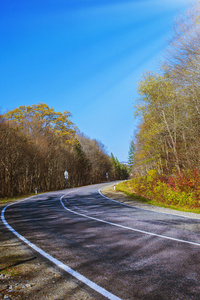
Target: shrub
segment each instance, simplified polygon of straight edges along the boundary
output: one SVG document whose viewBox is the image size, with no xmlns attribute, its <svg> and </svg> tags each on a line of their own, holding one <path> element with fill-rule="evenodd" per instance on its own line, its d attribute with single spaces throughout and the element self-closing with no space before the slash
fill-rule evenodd
<svg viewBox="0 0 200 300">
<path fill-rule="evenodd" d="M 190 170 L 184 171 L 180 174 L 174 174 L 168 177 L 163 175 L 159 175 L 156 170 L 150 170 L 146 176 L 141 177 L 137 176 L 129 181 L 123 183 L 123 188 L 120 184 L 119 189 L 121 190 L 125 190 L 139 196 L 141 196 L 155 202 L 164 204 L 169 205 L 192 208 L 196 208 L 200 207 L 200 175 L 198 170 Z"/>
</svg>

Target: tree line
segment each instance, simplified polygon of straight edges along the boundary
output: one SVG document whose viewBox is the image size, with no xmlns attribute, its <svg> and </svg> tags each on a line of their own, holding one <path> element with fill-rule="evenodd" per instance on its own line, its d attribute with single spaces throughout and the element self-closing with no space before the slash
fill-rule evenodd
<svg viewBox="0 0 200 300">
<path fill-rule="evenodd" d="M 41 104 L 29 106 L 21 106 L 0 116 L 0 150 L 1 154 L 0 163 L 0 197 L 14 196 L 33 193 L 36 187 L 38 192 L 42 192 L 61 189 L 68 187 L 80 186 L 95 183 L 104 182 L 108 180 L 123 179 L 128 178 L 128 171 L 119 173 L 118 169 L 125 169 L 122 164 L 117 170 L 113 160 L 107 153 L 104 145 L 95 139 L 91 139 L 82 134 L 76 126 L 71 120 L 71 113 L 67 111 L 63 113 L 57 112 L 52 108 L 42 102 Z M 64 170 L 69 172 L 69 177 L 67 181 L 64 177 Z"/>
<path fill-rule="evenodd" d="M 157 170 L 160 174 L 168 174 L 176 173 L 180 174 L 183 170 L 196 169 L 200 170 L 200 71 L 200 9 L 198 3 L 195 7 L 177 19 L 174 25 L 174 33 L 166 53 L 165 59 L 160 65 L 160 73 L 147 72 L 144 74 L 138 86 L 138 90 L 139 98 L 134 110 L 135 116 L 139 116 L 140 122 L 135 137 L 131 142 L 129 154 L 129 162 L 134 174 L 145 175 L 149 170 L 153 169 Z"/>
</svg>

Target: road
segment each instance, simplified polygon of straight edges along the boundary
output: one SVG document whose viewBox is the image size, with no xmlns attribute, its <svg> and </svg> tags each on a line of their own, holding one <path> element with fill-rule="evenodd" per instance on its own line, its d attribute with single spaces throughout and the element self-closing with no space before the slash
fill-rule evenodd
<svg viewBox="0 0 200 300">
<path fill-rule="evenodd" d="M 1 216 L 4 222 L 15 234 L 36 251 L 57 266 L 80 280 L 80 285 L 87 285 L 96 299 L 196 299 L 200 299 L 200 220 L 146 210 L 128 206 L 108 199 L 102 196 L 98 190 L 106 185 L 102 184 L 37 195 L 22 202 L 16 203 L 4 209 Z"/>
</svg>

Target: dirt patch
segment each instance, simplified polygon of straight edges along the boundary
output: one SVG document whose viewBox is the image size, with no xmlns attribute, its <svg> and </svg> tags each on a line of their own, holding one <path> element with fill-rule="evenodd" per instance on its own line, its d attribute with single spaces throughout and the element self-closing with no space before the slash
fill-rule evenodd
<svg viewBox="0 0 200 300">
<path fill-rule="evenodd" d="M 45 299 L 49 300 L 72 299 L 83 299 L 92 300 L 97 299 L 98 295 L 82 284 L 71 276 L 63 273 L 52 266 L 37 254 L 33 252 L 13 235 L 4 225 L 0 220 L 0 299 L 22 299 L 41 300 Z"/>
</svg>

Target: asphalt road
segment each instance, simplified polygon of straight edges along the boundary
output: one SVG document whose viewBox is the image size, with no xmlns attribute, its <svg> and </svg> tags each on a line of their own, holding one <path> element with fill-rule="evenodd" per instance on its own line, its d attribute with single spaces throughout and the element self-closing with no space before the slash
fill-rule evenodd
<svg viewBox="0 0 200 300">
<path fill-rule="evenodd" d="M 191 299 L 200 299 L 200 221 L 193 219 L 126 206 L 103 197 L 97 190 L 106 185 L 101 184 L 38 195 L 7 207 L 2 216 L 13 229 L 33 247 L 53 263 L 62 268 L 80 280 L 80 285 L 86 284 L 97 299 Z"/>
</svg>

